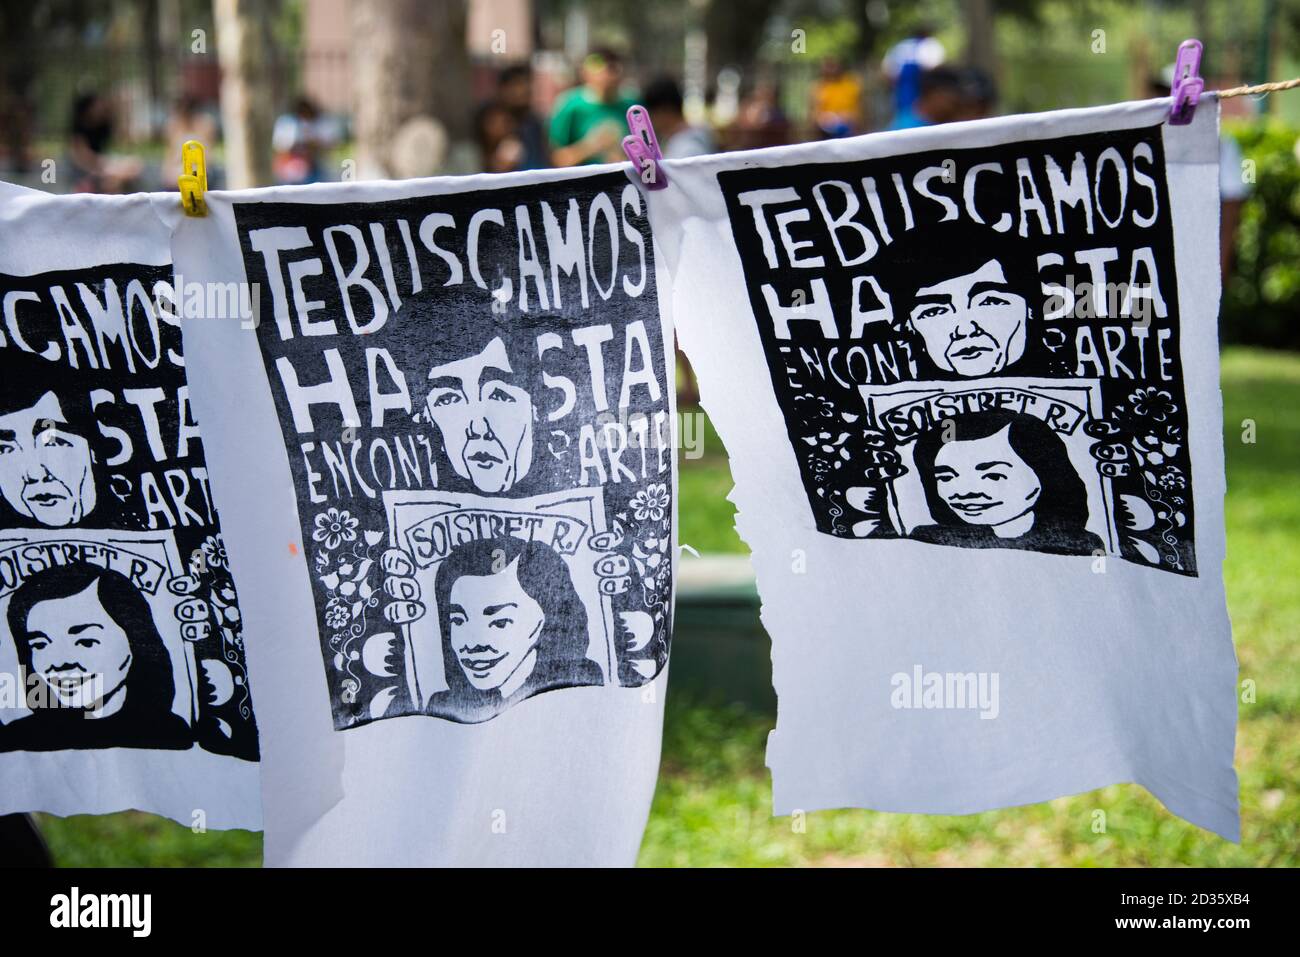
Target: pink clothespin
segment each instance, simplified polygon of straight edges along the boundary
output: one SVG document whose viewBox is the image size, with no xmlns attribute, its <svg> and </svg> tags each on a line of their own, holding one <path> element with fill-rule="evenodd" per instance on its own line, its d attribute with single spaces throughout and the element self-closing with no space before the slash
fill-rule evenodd
<svg viewBox="0 0 1300 957">
<path fill-rule="evenodd" d="M 1179 46 L 1175 64 L 1172 88 L 1172 99 L 1169 121 L 1170 125 L 1187 125 L 1191 122 L 1200 96 L 1204 89 L 1204 80 L 1199 74 L 1203 49 L 1201 41 L 1193 38 L 1183 41 Z"/>
<path fill-rule="evenodd" d="M 657 190 L 667 187 L 667 179 L 660 162 L 663 158 L 647 109 L 640 105 L 634 105 L 627 110 L 627 119 L 630 132 L 622 141 L 623 148 L 637 175 L 646 189 Z"/>
</svg>

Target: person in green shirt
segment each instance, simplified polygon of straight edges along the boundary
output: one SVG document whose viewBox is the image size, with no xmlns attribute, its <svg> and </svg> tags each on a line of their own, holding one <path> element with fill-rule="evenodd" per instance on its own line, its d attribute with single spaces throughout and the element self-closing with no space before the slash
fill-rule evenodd
<svg viewBox="0 0 1300 957">
<path fill-rule="evenodd" d="M 597 48 L 584 59 L 581 72 L 582 84 L 562 95 L 557 102 L 550 124 L 551 160 L 556 167 L 568 167 L 591 163 L 618 162 L 624 159 L 621 147 L 622 138 L 629 133 L 625 112 L 635 102 L 621 93 L 623 66 L 621 58 L 614 50 Z"/>
</svg>

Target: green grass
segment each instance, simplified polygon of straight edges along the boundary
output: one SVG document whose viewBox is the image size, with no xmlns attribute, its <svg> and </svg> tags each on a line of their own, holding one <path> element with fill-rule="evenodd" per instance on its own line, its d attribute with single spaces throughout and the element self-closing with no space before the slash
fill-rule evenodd
<svg viewBox="0 0 1300 957">
<path fill-rule="evenodd" d="M 701 454 L 697 457 L 687 458 L 685 454 L 680 458 L 679 481 L 679 542 L 693 548 L 702 554 L 735 553 L 747 554 L 748 550 L 734 529 L 735 508 L 726 498 L 733 486 L 724 447 L 712 425 L 703 413 L 683 410 L 682 416 L 697 416 L 704 428 L 696 448 Z"/>
<path fill-rule="evenodd" d="M 57 864 L 70 867 L 155 867 L 160 866 L 199 867 L 259 866 L 261 862 L 262 834 L 245 831 L 212 831 L 196 834 L 186 827 L 154 815 L 137 812 L 124 812 L 100 816 L 88 815 L 60 818 L 49 815 L 35 815 Z"/>
<path fill-rule="evenodd" d="M 1300 772 L 1300 657 L 1294 652 L 1300 619 L 1300 356 L 1231 348 L 1224 355 L 1225 442 L 1228 462 L 1226 581 L 1242 675 L 1257 682 L 1257 703 L 1242 704 L 1236 761 L 1241 780 L 1243 842 L 1237 847 L 1174 817 L 1137 786 L 1122 785 L 1037 805 L 960 817 L 887 814 L 858 810 L 813 813 L 796 833 L 789 818 L 770 817 L 770 781 L 762 759 L 771 717 L 670 693 L 667 699 L 663 766 L 639 860 L 649 866 L 728 865 L 1072 865 L 1227 866 L 1300 864 L 1300 795 L 1294 787 Z M 142 813 L 62 819 L 41 816 L 42 827 L 60 864 L 136 864 L 181 865 L 257 864 L 261 837 L 243 832 L 198 834 Z M 724 499 L 731 486 L 722 445 L 710 429 L 705 436 L 704 457 L 682 461 L 680 540 L 704 552 L 744 552 L 732 527 L 734 508 Z M 1106 834 L 1091 831 L 1095 810 L 1106 812 Z M 1255 422 L 1256 442 L 1242 442 L 1243 419 Z"/>
</svg>

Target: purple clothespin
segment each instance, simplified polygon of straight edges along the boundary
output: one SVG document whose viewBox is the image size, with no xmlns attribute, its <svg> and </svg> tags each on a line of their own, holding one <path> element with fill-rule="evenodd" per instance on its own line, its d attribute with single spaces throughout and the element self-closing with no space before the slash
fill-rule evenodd
<svg viewBox="0 0 1300 957">
<path fill-rule="evenodd" d="M 1176 58 L 1172 88 L 1172 99 L 1169 121 L 1170 125 L 1189 125 L 1192 119 L 1201 94 L 1204 89 L 1204 80 L 1199 74 L 1203 48 L 1199 39 L 1187 39 L 1180 44 Z"/>
<path fill-rule="evenodd" d="M 668 183 L 660 162 L 663 158 L 656 136 L 647 111 L 642 105 L 634 105 L 627 110 L 627 118 L 630 134 L 622 140 L 623 148 L 643 186 L 649 190 L 664 189 Z"/>
</svg>

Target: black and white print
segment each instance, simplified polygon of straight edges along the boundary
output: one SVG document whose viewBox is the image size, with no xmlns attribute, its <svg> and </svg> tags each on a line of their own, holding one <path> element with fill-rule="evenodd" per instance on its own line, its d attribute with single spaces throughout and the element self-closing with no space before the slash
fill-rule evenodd
<svg viewBox="0 0 1300 957">
<path fill-rule="evenodd" d="M 482 722 L 539 693 L 574 687 L 644 684 L 665 667 L 670 641 L 673 498 L 671 395 L 657 302 L 652 247 L 641 193 L 618 173 L 577 180 L 358 204 L 239 203 L 234 207 L 247 278 L 260 289 L 257 335 L 288 453 L 337 730 L 400 715 L 426 715 L 462 723 Z"/>
<path fill-rule="evenodd" d="M 29 276 L 0 276 L 0 594 L 0 752 L 122 747 L 183 750 L 196 748 L 256 761 L 258 749 L 237 600 L 210 494 L 199 431 L 190 411 L 170 268 L 126 264 Z"/>
<path fill-rule="evenodd" d="M 719 176 L 773 383 L 818 531 L 845 538 L 907 538 L 950 547 L 1019 549 L 1063 555 L 1112 555 L 1179 574 L 1196 575 L 1191 477 L 1170 214 L 1159 126 L 998 146 L 928 152 L 876 160 L 723 171 Z"/>
</svg>

